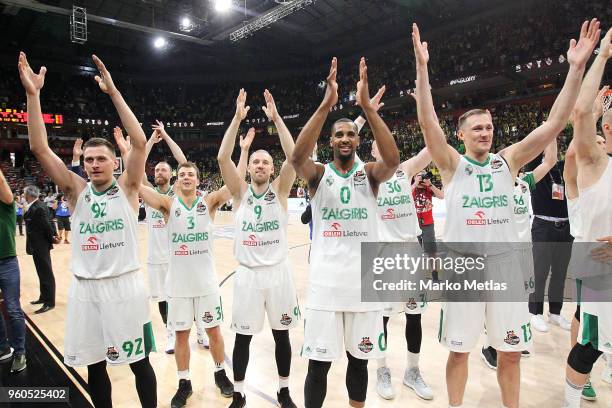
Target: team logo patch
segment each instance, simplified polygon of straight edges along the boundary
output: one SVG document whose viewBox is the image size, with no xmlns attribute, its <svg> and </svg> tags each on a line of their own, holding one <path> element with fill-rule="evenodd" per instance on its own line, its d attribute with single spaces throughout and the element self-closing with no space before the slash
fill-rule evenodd
<svg viewBox="0 0 612 408">
<path fill-rule="evenodd" d="M 372 342 L 370 341 L 369 337 L 363 337 L 361 342 L 359 343 L 358 348 L 361 352 L 366 353 L 367 353 L 371 352 L 374 346 Z"/>
<path fill-rule="evenodd" d="M 113 347 L 108 347 L 107 350 L 106 355 L 107 359 L 111 361 L 115 361 L 119 358 L 119 354 L 115 348 Z"/>
<path fill-rule="evenodd" d="M 196 209 L 196 213 L 201 214 L 205 214 L 207 210 L 205 203 L 201 202 L 197 204 Z"/>
<path fill-rule="evenodd" d="M 175 215 L 176 217 L 180 217 L 181 213 L 181 209 L 179 208 L 178 207 L 175 211 Z"/>
<path fill-rule="evenodd" d="M 112 196 L 116 195 L 119 191 L 118 187 L 115 185 L 114 184 L 107 192 L 107 196 Z"/>
<path fill-rule="evenodd" d="M 507 331 L 507 335 L 505 339 L 504 338 L 504 342 L 510 345 L 516 345 L 520 343 L 520 339 L 515 333 L 513 330 L 509 330 L 511 331 Z"/>
<path fill-rule="evenodd" d="M 395 174 L 397 178 L 401 178 L 405 176 L 405 174 L 402 170 L 398 169 Z"/>
<path fill-rule="evenodd" d="M 250 195 L 247 200 L 247 203 L 249 206 L 253 204 L 253 199 Z"/>
<path fill-rule="evenodd" d="M 291 324 L 292 320 L 292 318 L 286 314 L 282 314 L 282 316 L 280 320 L 280 323 L 285 326 L 287 326 Z"/>
<path fill-rule="evenodd" d="M 328 186 L 332 186 L 334 182 L 333 176 L 331 175 L 326 178 L 326 183 Z"/>
<path fill-rule="evenodd" d="M 85 202 L 87 203 L 91 202 L 91 196 L 88 192 L 84 197 Z"/>
<path fill-rule="evenodd" d="M 366 177 L 366 173 L 362 170 L 360 170 L 355 172 L 353 178 L 355 182 L 359 183 L 364 181 Z"/>
<path fill-rule="evenodd" d="M 209 323 L 213 321 L 213 317 L 211 313 L 209 312 L 205 312 L 202 318 L 202 321 L 205 323 Z"/>
<path fill-rule="evenodd" d="M 473 166 L 470 164 L 468 164 L 465 168 L 465 174 L 469 176 L 473 174 Z"/>
<path fill-rule="evenodd" d="M 496 158 L 495 158 L 491 161 L 491 165 L 492 169 L 499 169 L 503 164 L 503 163 L 500 159 Z"/>
<path fill-rule="evenodd" d="M 265 196 L 264 199 L 266 201 L 270 202 L 274 200 L 276 196 L 274 192 L 270 191 L 268 191 Z"/>
<path fill-rule="evenodd" d="M 406 308 L 409 310 L 414 310 L 417 308 L 417 304 L 414 298 L 409 298 L 409 300 L 410 301 L 406 302 Z"/>
</svg>

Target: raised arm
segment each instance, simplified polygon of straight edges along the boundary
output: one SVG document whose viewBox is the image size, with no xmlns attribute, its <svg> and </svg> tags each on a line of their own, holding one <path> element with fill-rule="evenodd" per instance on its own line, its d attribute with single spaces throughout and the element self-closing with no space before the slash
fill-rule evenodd
<svg viewBox="0 0 612 408">
<path fill-rule="evenodd" d="M 166 143 L 169 147 L 175 159 L 179 165 L 187 162 L 187 159 L 181 148 L 179 146 L 170 136 L 165 130 L 163 123 L 158 120 L 156 120 L 157 125 L 153 125 L 153 130 L 159 130 L 161 137 Z"/>
<path fill-rule="evenodd" d="M 593 163 L 597 161 L 602 161 L 607 157 L 597 145 L 596 140 L 597 131 L 596 126 L 596 120 L 593 116 L 593 109 L 602 77 L 605 69 L 606 64 L 612 53 L 612 47 L 611 43 L 612 35 L 612 29 L 610 29 L 601 41 L 600 50 L 584 79 L 576 104 L 574 114 L 574 138 L 577 162 L 578 166 L 587 162 Z"/>
<path fill-rule="evenodd" d="M 385 105 L 380 102 L 383 95 L 386 89 L 386 85 L 383 85 L 372 98 L 371 102 L 376 111 L 377 111 Z M 357 127 L 359 133 L 362 129 L 366 122 L 366 120 L 363 116 L 364 114 L 357 117 L 354 122 Z"/>
<path fill-rule="evenodd" d="M 0 170 L 0 202 L 2 202 L 6 204 L 10 204 L 14 201 L 14 197 L 6 179 L 5 178 L 1 169 Z"/>
<path fill-rule="evenodd" d="M 247 93 L 241 88 L 236 101 L 236 112 L 223 138 L 217 157 L 221 174 L 225 184 L 228 188 L 235 199 L 241 199 L 242 195 L 246 191 L 247 185 L 243 177 L 241 178 L 237 169 L 231 157 L 235 144 L 236 137 L 241 121 L 245 119 L 250 107 L 245 106 Z"/>
<path fill-rule="evenodd" d="M 21 81 L 26 92 L 27 98 L 28 126 L 28 134 L 30 149 L 44 170 L 65 194 L 73 209 L 77 198 L 81 191 L 86 187 L 86 181 L 69 170 L 64 163 L 50 148 L 48 144 L 46 128 L 43 119 L 40 100 L 40 92 L 44 84 L 46 68 L 42 66 L 39 73 L 35 75 L 28 62 L 25 53 L 20 52 L 18 67 Z"/>
<path fill-rule="evenodd" d="M 549 144 L 544 151 L 544 155 L 542 163 L 537 166 L 533 171 L 533 175 L 535 183 L 539 182 L 555 165 L 557 162 L 558 151 L 557 142 L 556 138 Z"/>
<path fill-rule="evenodd" d="M 166 195 L 160 194 L 151 187 L 140 184 L 139 194 L 147 205 L 163 213 L 166 220 L 172 205 L 172 198 Z"/>
<path fill-rule="evenodd" d="M 593 116 L 595 121 L 597 122 L 603 116 L 604 110 L 604 98 L 605 94 L 609 91 L 610 87 L 607 85 L 603 87 L 602 87 L 599 92 L 596 98 L 595 103 L 593 107 Z"/>
<path fill-rule="evenodd" d="M 364 58 L 362 56 L 359 67 L 360 79 L 357 84 L 357 102 L 362 108 L 370 125 L 379 150 L 380 155 L 382 160 L 366 164 L 366 171 L 372 186 L 376 191 L 380 183 L 389 179 L 395 172 L 400 163 L 400 156 L 394 139 L 387 125 L 380 116 L 370 100 L 368 83 L 367 66 Z"/>
<path fill-rule="evenodd" d="M 573 199 L 578 197 L 579 193 L 577 185 L 577 174 L 576 155 L 574 147 L 574 142 L 573 139 L 570 143 L 566 152 L 565 159 L 563 174 L 563 178 L 565 181 L 566 193 L 568 199 Z"/>
<path fill-rule="evenodd" d="M 162 140 L 161 133 L 160 131 L 155 129 L 147 141 L 145 148 L 145 167 L 148 160 L 150 154 L 154 145 L 158 143 Z M 149 182 L 146 172 L 146 168 L 144 174 L 143 172 L 142 184 L 146 186 L 152 187 L 154 185 Z"/>
<path fill-rule="evenodd" d="M 459 154 L 447 143 L 445 135 L 439 123 L 435 110 L 429 82 L 428 67 L 429 54 L 427 42 L 421 42 L 419 29 L 417 25 L 413 23 L 412 38 L 416 62 L 416 91 L 417 111 L 418 121 L 424 136 L 425 143 L 428 149 L 432 159 L 440 171 L 445 184 L 449 182 L 459 161 Z"/>
<path fill-rule="evenodd" d="M 244 180 L 246 176 L 246 172 L 248 163 L 249 150 L 255 136 L 255 128 L 250 128 L 245 136 L 240 135 L 239 140 L 239 145 L 241 151 L 238 164 L 237 169 L 240 179 Z"/>
<path fill-rule="evenodd" d="M 71 161 L 70 170 L 82 178 L 82 172 L 80 164 L 80 158 L 83 154 L 82 147 L 83 142 L 82 138 L 77 138 L 73 146 L 73 152 Z"/>
<path fill-rule="evenodd" d="M 320 164 L 315 164 L 311 157 L 317 141 L 321 133 L 323 126 L 331 108 L 337 103 L 338 97 L 338 85 L 336 81 L 337 71 L 337 60 L 335 56 L 332 60 L 330 70 L 327 79 L 327 85 L 325 95 L 323 101 L 302 129 L 296 141 L 294 150 L 292 155 L 290 161 L 299 177 L 308 182 L 309 188 L 313 196 L 324 171 L 324 167 Z"/>
<path fill-rule="evenodd" d="M 400 165 L 400 169 L 405 172 L 408 178 L 412 178 L 416 174 L 425 168 L 430 164 L 432 160 L 427 147 L 424 147 L 417 155 L 405 161 Z"/>
<path fill-rule="evenodd" d="M 536 157 L 565 128 L 576 103 L 586 64 L 594 49 L 600 36 L 599 23 L 595 18 L 590 23 L 585 21 L 582 26 L 579 41 L 571 40 L 567 56 L 570 67 L 563 87 L 555 101 L 548 117 L 547 121 L 534 130 L 521 141 L 510 146 L 501 153 L 508 163 L 513 174 L 517 173 L 519 169 Z M 588 107 L 589 116 L 592 123 L 592 109 L 597 89 L 596 89 Z"/>
<path fill-rule="evenodd" d="M 268 119 L 274 123 L 277 129 L 282 149 L 285 154 L 286 158 L 282 165 L 278 176 L 273 182 L 273 187 L 278 193 L 282 200 L 289 196 L 290 190 L 296 178 L 296 173 L 293 167 L 289 162 L 295 146 L 292 136 L 277 110 L 274 99 L 271 93 L 266 89 L 264 93 L 264 97 L 266 102 L 266 106 L 262 107 Z"/>
<path fill-rule="evenodd" d="M 114 138 L 120 153 L 120 155 L 123 161 L 124 167 L 126 166 L 128 161 L 129 155 L 131 148 L 130 136 L 124 137 L 123 132 L 120 127 L 116 126 L 113 129 L 113 136 Z"/>
</svg>

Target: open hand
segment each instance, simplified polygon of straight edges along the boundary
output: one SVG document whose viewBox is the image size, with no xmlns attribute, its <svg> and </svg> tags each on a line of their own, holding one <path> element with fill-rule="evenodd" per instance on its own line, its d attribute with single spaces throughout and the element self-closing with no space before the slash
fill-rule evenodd
<svg viewBox="0 0 612 408">
<path fill-rule="evenodd" d="M 359 80 L 357 84 L 357 90 L 356 99 L 357 105 L 361 106 L 364 109 L 372 107 L 372 103 L 370 99 L 369 90 L 367 71 L 367 67 L 364 56 L 360 59 L 359 70 Z"/>
<path fill-rule="evenodd" d="M 25 52 L 20 52 L 18 63 L 18 69 L 21 81 L 26 91 L 26 95 L 37 95 L 40 91 L 44 85 L 45 76 L 46 72 L 46 67 L 41 67 L 38 74 L 34 73 L 28 62 Z"/>
<path fill-rule="evenodd" d="M 255 128 L 251 127 L 245 136 L 241 135 L 240 134 L 239 141 L 239 145 L 242 150 L 246 149 L 247 150 L 249 149 L 255 136 Z"/>
<path fill-rule="evenodd" d="M 569 49 L 567 53 L 567 58 L 570 65 L 579 68 L 584 68 L 593 51 L 599 40 L 601 32 L 600 28 L 600 22 L 595 18 L 590 21 L 591 22 L 585 21 L 581 28 L 580 37 L 577 43 L 575 39 L 571 39 Z"/>
<path fill-rule="evenodd" d="M 329 73 L 326 79 L 327 85 L 325 95 L 323 100 L 322 105 L 330 109 L 337 103 L 338 99 L 338 85 L 336 81 L 337 73 L 337 58 L 333 56 L 332 60 Z"/>
<path fill-rule="evenodd" d="M 419 29 L 416 23 L 413 23 L 412 32 L 412 38 L 415 57 L 417 65 L 423 66 L 428 64 L 429 58 L 428 46 L 427 42 L 421 42 L 420 33 Z"/>
<path fill-rule="evenodd" d="M 261 107 L 269 120 L 275 122 L 278 118 L 278 112 L 275 103 L 274 99 L 271 93 L 266 89 L 264 93 L 265 103 L 266 101 L 266 106 Z"/>
<path fill-rule="evenodd" d="M 81 138 L 77 138 L 73 146 L 73 157 L 76 158 L 78 157 L 79 159 L 83 154 L 82 146 L 83 142 L 83 139 Z"/>
<path fill-rule="evenodd" d="M 236 117 L 241 121 L 245 119 L 247 115 L 250 108 L 249 106 L 245 106 L 247 94 L 243 87 L 240 91 L 236 101 L 236 110 L 235 117 Z"/>
<path fill-rule="evenodd" d="M 154 130 L 154 134 L 156 134 L 159 139 L 154 142 L 157 143 L 162 139 L 168 138 L 169 136 L 165 129 L 163 122 L 156 120 L 156 124 L 152 125 L 152 129 Z"/>
<path fill-rule="evenodd" d="M 129 152 L 131 148 L 131 146 L 129 140 L 129 135 L 127 139 L 125 138 L 122 131 L 120 127 L 115 127 L 113 130 L 113 136 L 122 156 Z"/>
<path fill-rule="evenodd" d="M 115 86 L 111 76 L 109 72 L 103 62 L 95 55 L 92 56 L 94 62 L 97 67 L 100 74 L 95 76 L 95 79 L 99 86 L 102 91 L 108 95 L 112 96 L 118 92 L 117 88 Z"/>
</svg>

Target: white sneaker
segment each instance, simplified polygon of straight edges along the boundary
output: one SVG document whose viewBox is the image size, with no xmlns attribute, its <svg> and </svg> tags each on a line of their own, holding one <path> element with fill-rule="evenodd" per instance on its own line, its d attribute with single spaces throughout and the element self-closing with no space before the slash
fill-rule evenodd
<svg viewBox="0 0 612 408">
<path fill-rule="evenodd" d="M 568 331 L 570 331 L 571 327 L 571 325 L 563 316 L 554 314 L 549 314 L 549 321 L 550 323 L 558 326 L 562 329 Z"/>
<path fill-rule="evenodd" d="M 197 342 L 199 346 L 204 348 L 209 349 L 209 341 L 205 331 L 205 329 L 198 327 L 197 330 Z"/>
<path fill-rule="evenodd" d="M 532 315 L 531 320 L 531 326 L 536 330 L 540 332 L 548 332 L 549 328 L 547 323 L 546 322 L 543 317 L 543 315 Z"/>
<path fill-rule="evenodd" d="M 390 400 L 395 397 L 395 393 L 392 384 L 391 380 L 391 376 L 389 368 L 385 367 L 381 367 L 377 369 L 377 392 L 383 399 Z"/>
<path fill-rule="evenodd" d="M 165 351 L 168 354 L 174 354 L 175 342 L 175 332 L 172 330 L 168 329 L 167 332 L 167 341 Z"/>
<path fill-rule="evenodd" d="M 428 400 L 433 399 L 433 394 L 431 390 L 424 380 L 421 375 L 418 367 L 414 367 L 405 370 L 403 381 L 405 385 L 413 389 L 417 395 L 423 399 Z"/>
</svg>

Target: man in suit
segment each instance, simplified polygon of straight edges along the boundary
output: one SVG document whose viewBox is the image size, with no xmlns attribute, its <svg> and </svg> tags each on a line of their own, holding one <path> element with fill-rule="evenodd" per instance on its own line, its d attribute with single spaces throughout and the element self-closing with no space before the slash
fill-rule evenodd
<svg viewBox="0 0 612 408">
<path fill-rule="evenodd" d="M 38 199 L 39 195 L 39 189 L 31 185 L 25 188 L 25 196 L 27 204 L 25 209 L 24 218 L 26 225 L 26 250 L 27 254 L 32 255 L 40 283 L 40 296 L 38 300 L 30 302 L 33 304 L 42 304 L 42 307 L 34 312 L 37 314 L 43 313 L 54 308 L 55 304 L 55 282 L 51 262 L 50 251 L 53 247 L 54 231 L 55 229 L 50 218 L 49 212 L 46 205 Z"/>
</svg>

